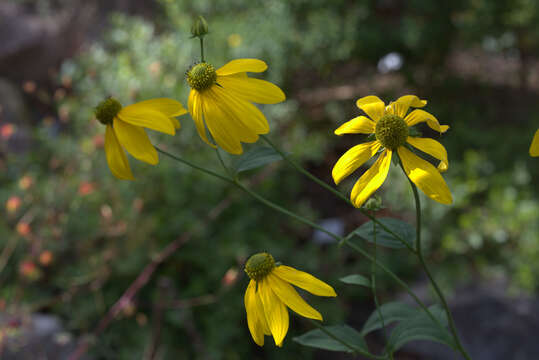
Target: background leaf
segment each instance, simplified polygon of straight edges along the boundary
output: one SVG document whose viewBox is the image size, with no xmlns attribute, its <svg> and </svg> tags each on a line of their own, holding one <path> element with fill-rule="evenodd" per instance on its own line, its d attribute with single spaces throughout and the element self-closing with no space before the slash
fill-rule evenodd
<svg viewBox="0 0 539 360">
<path fill-rule="evenodd" d="M 366 277 L 362 275 L 356 274 L 352 274 L 350 275 L 349 275 L 339 279 L 341 281 L 347 284 L 351 284 L 363 286 L 371 288 L 371 283 L 369 279 Z"/>
<path fill-rule="evenodd" d="M 398 219 L 392 218 L 378 218 L 378 221 L 382 223 L 393 232 L 405 240 L 413 247 L 414 247 L 416 236 L 416 231 L 414 227 L 408 223 Z M 380 225 L 376 225 L 376 244 L 391 248 L 404 248 L 405 246 L 401 241 L 397 240 L 394 236 L 383 229 Z M 369 221 L 355 230 L 355 234 L 363 238 L 372 243 L 374 243 L 373 221 Z"/>
<path fill-rule="evenodd" d="M 413 318 L 418 315 L 418 309 L 408 304 L 400 302 L 390 302 L 380 306 L 379 310 L 381 312 L 386 326 L 394 322 L 408 319 Z M 379 316 L 378 310 L 375 309 L 365 323 L 361 331 L 361 335 L 365 336 L 368 333 L 378 329 L 382 328 L 382 323 Z"/>
<path fill-rule="evenodd" d="M 324 332 L 319 329 L 315 329 L 293 339 L 295 341 L 302 345 L 322 349 L 333 351 L 353 352 L 350 348 L 326 335 Z M 368 348 L 366 343 L 361 334 L 354 329 L 346 325 L 325 326 L 324 328 L 334 335 L 355 348 L 367 352 Z"/>
<path fill-rule="evenodd" d="M 237 160 L 233 165 L 233 169 L 236 173 L 240 173 L 245 171 L 254 169 L 283 159 L 280 154 L 276 152 L 273 148 L 265 146 L 257 146 L 250 149 L 240 156 Z"/>
</svg>

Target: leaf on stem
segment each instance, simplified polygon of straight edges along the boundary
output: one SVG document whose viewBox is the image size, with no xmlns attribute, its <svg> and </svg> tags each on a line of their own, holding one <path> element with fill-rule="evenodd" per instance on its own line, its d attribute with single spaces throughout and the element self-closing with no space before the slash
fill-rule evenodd
<svg viewBox="0 0 539 360">
<path fill-rule="evenodd" d="M 356 274 L 353 274 L 346 276 L 339 279 L 340 281 L 345 283 L 348 284 L 361 285 L 359 286 L 371 287 L 371 283 L 370 280 L 366 277 L 362 275 Z"/>
<path fill-rule="evenodd" d="M 257 146 L 247 151 L 237 159 L 232 166 L 232 170 L 237 174 L 246 171 L 261 167 L 268 164 L 278 161 L 282 160 L 282 156 L 273 149 L 273 148 L 265 146 Z"/>
<path fill-rule="evenodd" d="M 413 249 L 415 243 L 416 235 L 416 231 L 414 227 L 408 223 L 398 219 L 392 218 L 378 218 L 377 220 L 385 226 L 392 232 L 404 239 Z M 406 247 L 401 241 L 395 238 L 391 233 L 387 231 L 378 224 L 376 224 L 376 244 L 386 247 L 400 249 Z M 373 221 L 369 221 L 358 228 L 354 231 L 354 234 L 363 238 L 369 242 L 374 243 L 374 236 Z"/>
<path fill-rule="evenodd" d="M 342 343 L 334 339 L 321 330 L 319 329 L 314 329 L 300 336 L 293 338 L 294 341 L 302 345 L 321 349 L 333 351 L 353 352 L 356 351 Z M 368 348 L 366 343 L 361 334 L 354 329 L 346 325 L 337 325 L 333 326 L 329 326 L 323 327 L 334 336 L 357 350 L 368 352 Z"/>
</svg>

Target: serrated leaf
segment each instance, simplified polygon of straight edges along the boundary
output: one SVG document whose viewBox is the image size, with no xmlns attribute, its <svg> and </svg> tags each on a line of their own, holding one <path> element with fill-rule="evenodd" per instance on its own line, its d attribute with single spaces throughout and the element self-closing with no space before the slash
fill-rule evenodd
<svg viewBox="0 0 539 360">
<path fill-rule="evenodd" d="M 294 338 L 292 339 L 302 345 L 321 349 L 333 351 L 354 352 L 355 350 L 359 350 L 367 352 L 368 348 L 366 343 L 361 334 L 354 329 L 346 325 L 337 325 L 333 326 L 326 326 L 323 328 L 355 349 L 354 350 L 340 342 L 332 338 L 319 329 L 312 330 L 300 336 Z"/>
<path fill-rule="evenodd" d="M 371 288 L 371 283 L 369 279 L 366 277 L 362 275 L 356 274 L 352 274 L 350 275 L 349 275 L 339 279 L 341 281 L 347 284 L 351 284 L 363 286 Z"/>
<path fill-rule="evenodd" d="M 418 309 L 408 304 L 400 302 L 390 302 L 380 306 L 378 310 L 376 309 L 372 312 L 368 319 L 365 323 L 361 331 L 361 335 L 365 336 L 367 334 L 375 330 L 382 328 L 382 322 L 379 315 L 379 310 L 381 313 L 384 321 L 384 325 L 387 326 L 392 323 L 412 318 L 418 315 Z"/>
<path fill-rule="evenodd" d="M 252 148 L 240 156 L 235 162 L 232 167 L 235 173 L 240 173 L 245 171 L 254 169 L 277 161 L 282 160 L 282 156 L 273 149 L 274 148 L 263 146 L 258 146 L 253 148 Z"/>
<path fill-rule="evenodd" d="M 388 347 L 394 351 L 397 350 L 405 344 L 411 341 L 418 340 L 428 340 L 438 342 L 447 345 L 452 348 L 456 348 L 452 337 L 447 327 L 445 313 L 440 307 L 429 308 L 433 314 L 441 323 L 444 327 L 441 327 L 437 324 L 424 312 L 419 312 L 416 316 L 400 322 L 393 330 L 388 341 Z"/>
<path fill-rule="evenodd" d="M 402 238 L 412 247 L 414 247 L 416 236 L 416 231 L 414 227 L 408 223 L 398 219 L 392 218 L 378 218 L 377 220 L 387 227 L 388 229 Z M 406 246 L 378 224 L 376 224 L 376 244 L 379 245 L 391 248 L 403 248 Z M 358 228 L 353 233 L 363 238 L 372 243 L 374 243 L 374 233 L 373 222 L 369 221 Z"/>
</svg>

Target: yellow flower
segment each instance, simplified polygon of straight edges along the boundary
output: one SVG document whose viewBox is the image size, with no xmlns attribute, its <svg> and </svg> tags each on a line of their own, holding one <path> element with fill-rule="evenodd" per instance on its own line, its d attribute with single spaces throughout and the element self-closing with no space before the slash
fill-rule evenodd
<svg viewBox="0 0 539 360">
<path fill-rule="evenodd" d="M 251 102 L 263 104 L 272 104 L 284 101 L 286 97 L 279 87 L 267 81 L 248 77 L 246 72 L 264 72 L 267 68 L 266 62 L 255 59 L 237 59 L 229 62 L 217 70 L 211 65 L 205 62 L 194 65 L 187 73 L 187 80 L 191 89 L 188 102 L 188 108 L 201 138 L 207 143 L 215 147 L 207 138 L 207 129 L 216 144 L 231 154 L 239 154 L 243 152 L 241 142 L 250 143 L 256 142 L 260 134 L 265 134 L 269 132 L 269 127 L 266 119 L 262 112 Z"/>
<path fill-rule="evenodd" d="M 350 149 L 338 160 L 333 169 L 332 174 L 334 181 L 338 184 L 382 149 L 380 155 L 373 165 L 361 176 L 354 186 L 351 193 L 351 200 L 355 207 L 359 207 L 382 185 L 387 176 L 393 153 L 397 153 L 408 177 L 430 198 L 444 204 L 452 204 L 452 195 L 440 173 L 448 169 L 448 161 L 446 149 L 438 142 L 432 139 L 410 136 L 409 128 L 421 122 L 426 122 L 429 127 L 443 134 L 450 126 L 440 124 L 434 116 L 423 110 L 416 109 L 406 115 L 410 107 L 419 108 L 426 105 L 426 100 L 420 100 L 417 96 L 406 95 L 391 103 L 387 106 L 376 96 L 367 96 L 357 100 L 356 105 L 370 117 L 360 116 L 347 122 L 334 131 L 336 135 L 361 133 L 366 134 L 373 134 L 376 140 L 355 146 Z M 437 169 L 431 163 L 419 157 L 409 150 L 409 145 L 432 156 L 440 161 Z"/>
<path fill-rule="evenodd" d="M 529 152 L 531 157 L 538 157 L 539 155 L 539 128 L 535 133 L 534 137 L 530 146 Z"/>
<path fill-rule="evenodd" d="M 158 153 L 151 143 L 144 129 L 146 128 L 172 135 L 176 134 L 175 130 L 180 128 L 180 123 L 175 117 L 187 112 L 180 103 L 172 99 L 162 98 L 147 100 L 124 107 L 114 98 L 108 98 L 99 104 L 95 110 L 96 117 L 102 124 L 106 125 L 105 141 L 104 145 L 108 164 L 112 173 L 119 179 L 132 180 L 133 176 L 124 149 L 137 159 L 153 165 L 158 164 Z"/>
<path fill-rule="evenodd" d="M 276 265 L 273 257 L 267 253 L 259 253 L 250 257 L 245 266 L 245 270 L 251 279 L 245 293 L 244 301 L 246 309 L 248 326 L 254 341 L 260 346 L 264 346 L 264 335 L 272 335 L 277 346 L 281 347 L 289 327 L 289 317 L 287 306 L 301 316 L 318 320 L 322 320 L 321 314 L 305 302 L 290 284 L 297 286 L 315 295 L 332 297 L 337 296 L 332 287 L 309 274 L 284 265 Z"/>
</svg>

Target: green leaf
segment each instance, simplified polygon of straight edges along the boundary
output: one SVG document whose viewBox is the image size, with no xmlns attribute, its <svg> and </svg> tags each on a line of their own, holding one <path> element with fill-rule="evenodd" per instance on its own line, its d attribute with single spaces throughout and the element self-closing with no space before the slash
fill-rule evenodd
<svg viewBox="0 0 539 360">
<path fill-rule="evenodd" d="M 238 173 L 257 168 L 277 161 L 282 160 L 282 156 L 273 149 L 274 148 L 263 146 L 257 146 L 247 151 L 238 158 L 234 163 L 232 167 L 235 173 Z"/>
<path fill-rule="evenodd" d="M 447 327 L 447 319 L 443 310 L 437 306 L 428 308 L 444 327 L 442 328 L 437 324 L 424 312 L 418 312 L 415 317 L 400 322 L 393 330 L 388 341 L 388 347 L 394 351 L 398 350 L 401 347 L 408 342 L 416 340 L 428 340 L 438 342 L 447 345 L 452 348 L 456 348 L 452 337 Z"/>
<path fill-rule="evenodd" d="M 412 247 L 414 247 L 416 236 L 416 231 L 414 227 L 408 223 L 398 219 L 392 218 L 378 218 L 377 220 L 388 228 L 388 229 L 402 238 Z M 376 244 L 379 245 L 391 248 L 404 248 L 405 246 L 401 241 L 397 239 L 378 224 L 376 224 Z M 369 221 L 358 228 L 354 231 L 354 234 L 372 243 L 374 243 L 373 221 Z"/>
<path fill-rule="evenodd" d="M 367 334 L 375 330 L 382 328 L 382 322 L 379 316 L 379 310 L 381 313 L 384 321 L 384 325 L 387 326 L 394 322 L 409 319 L 418 315 L 418 309 L 408 304 L 400 302 L 391 302 L 382 305 L 377 309 L 374 310 L 365 323 L 361 331 L 361 335 L 365 336 Z"/>
<path fill-rule="evenodd" d="M 371 288 L 371 283 L 369 279 L 366 277 L 362 275 L 356 274 L 352 274 L 339 279 L 341 281 L 347 284 L 351 284 L 363 286 Z"/>
<path fill-rule="evenodd" d="M 327 326 L 323 328 L 355 349 L 354 350 L 329 336 L 326 333 L 319 329 L 312 330 L 298 337 L 292 339 L 302 345 L 327 350 L 334 351 L 353 352 L 357 349 L 368 353 L 368 348 L 366 343 L 361 334 L 354 329 L 346 325 L 337 325 L 333 326 Z"/>
</svg>

